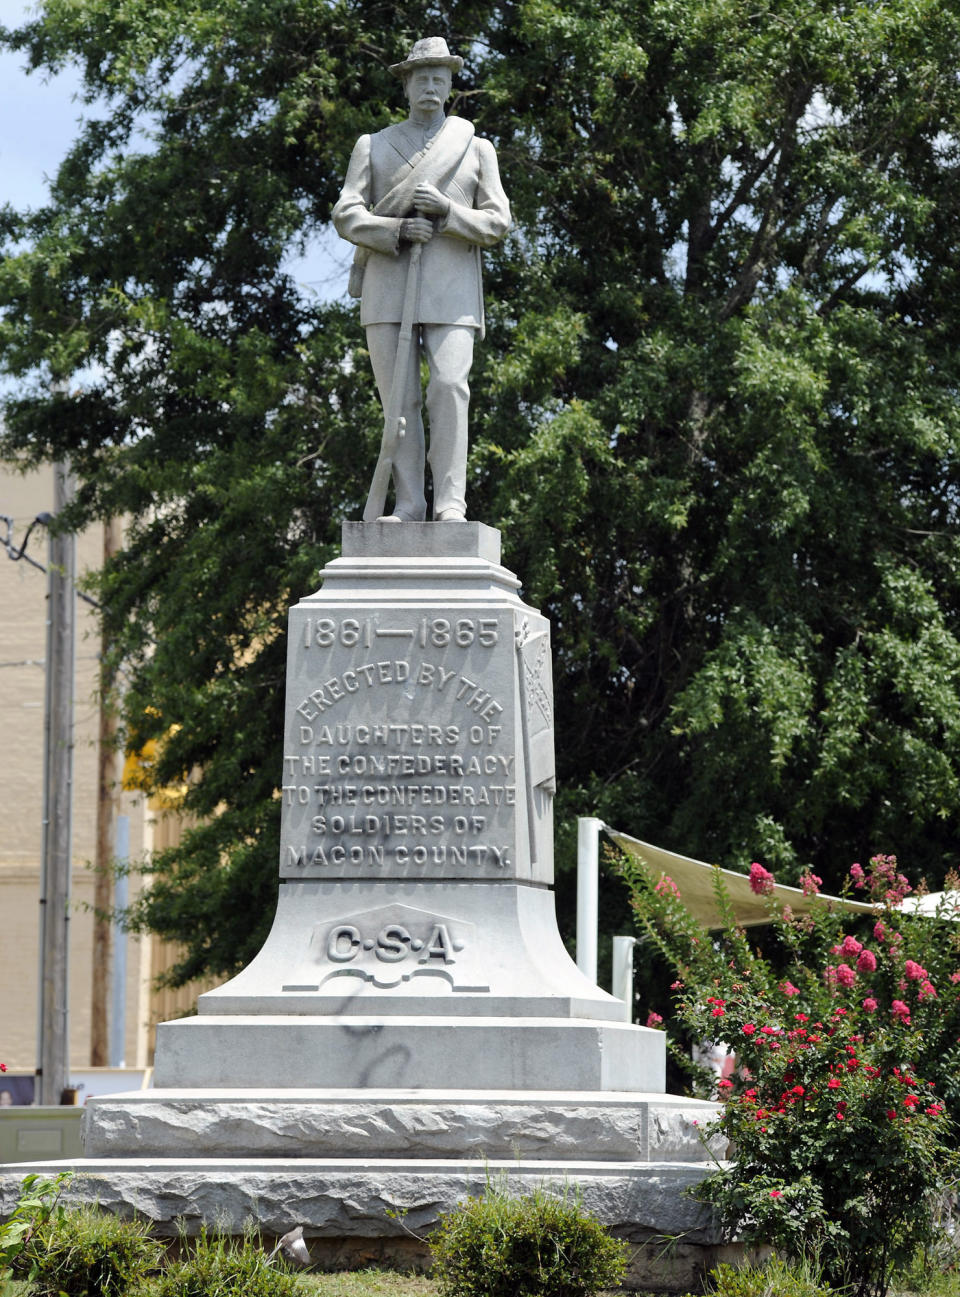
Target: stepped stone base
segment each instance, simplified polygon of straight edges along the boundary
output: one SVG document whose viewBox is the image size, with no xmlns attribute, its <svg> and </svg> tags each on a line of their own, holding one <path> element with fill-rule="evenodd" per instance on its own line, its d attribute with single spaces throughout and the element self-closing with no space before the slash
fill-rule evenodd
<svg viewBox="0 0 960 1297">
<path fill-rule="evenodd" d="M 679 1292 L 695 1286 L 696 1274 L 716 1261 L 721 1243 L 709 1214 L 685 1193 L 715 1164 L 698 1131 L 716 1112 L 715 1104 L 654 1093 L 485 1092 L 289 1090 L 285 1092 L 225 1089 L 147 1091 L 92 1099 L 85 1110 L 85 1157 L 69 1162 L 19 1164 L 0 1169 L 0 1216 L 12 1210 L 24 1174 L 75 1171 L 65 1193 L 66 1203 L 95 1202 L 122 1215 L 138 1214 L 154 1222 L 160 1233 L 175 1234 L 179 1220 L 193 1233 L 206 1221 L 236 1233 L 253 1221 L 265 1236 L 276 1237 L 300 1223 L 320 1266 L 383 1262 L 422 1265 L 427 1255 L 424 1240 L 442 1212 L 504 1178 L 513 1192 L 578 1192 L 584 1207 L 634 1246 L 632 1275 L 637 1285 Z M 680 1234 L 683 1246 L 664 1259 L 666 1243 Z"/>
</svg>

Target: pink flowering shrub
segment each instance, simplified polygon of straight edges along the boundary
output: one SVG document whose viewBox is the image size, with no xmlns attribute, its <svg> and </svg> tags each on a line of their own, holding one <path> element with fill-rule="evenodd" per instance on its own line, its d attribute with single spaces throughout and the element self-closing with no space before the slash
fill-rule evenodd
<svg viewBox="0 0 960 1297">
<path fill-rule="evenodd" d="M 754 862 L 750 866 L 749 882 L 752 890 L 756 895 L 767 896 L 772 895 L 774 886 L 774 876 L 758 863 Z"/>
<path fill-rule="evenodd" d="M 738 1068 L 719 1091 L 714 1077 L 689 1069 L 694 1089 L 722 1099 L 722 1115 L 705 1136 L 721 1131 L 734 1151 L 732 1165 L 718 1168 L 695 1192 L 714 1209 L 729 1235 L 771 1245 L 783 1253 L 807 1257 L 823 1267 L 830 1283 L 847 1286 L 854 1297 L 884 1297 L 894 1267 L 905 1263 L 933 1234 L 931 1203 L 951 1162 L 951 1115 L 960 1108 L 960 975 L 960 943 L 955 925 L 903 914 L 899 908 L 909 888 L 891 856 L 880 856 L 851 870 L 850 891 L 876 905 L 874 914 L 858 916 L 815 900 L 811 914 L 786 917 L 772 895 L 773 877 L 759 865 L 751 867 L 751 887 L 768 896 L 774 940 L 766 939 L 767 956 L 760 955 L 737 924 L 718 871 L 714 893 L 726 928 L 707 934 L 684 909 L 681 896 L 656 894 L 639 864 L 623 865 L 640 922 L 675 970 L 675 1016 L 665 1023 L 675 1059 L 682 1060 L 691 1041 L 724 1040 L 736 1050 Z"/>
</svg>

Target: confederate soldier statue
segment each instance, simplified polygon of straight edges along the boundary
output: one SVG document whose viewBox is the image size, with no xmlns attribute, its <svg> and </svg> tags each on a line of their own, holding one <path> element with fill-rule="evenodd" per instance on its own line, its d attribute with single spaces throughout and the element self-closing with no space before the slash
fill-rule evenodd
<svg viewBox="0 0 960 1297">
<path fill-rule="evenodd" d="M 383 445 L 363 519 L 381 518 L 391 470 L 395 489 L 395 508 L 385 521 L 423 521 L 427 512 L 424 491 L 425 451 L 420 382 L 420 351 L 428 362 L 430 377 L 426 395 L 435 521 L 464 520 L 470 371 L 475 337 L 484 329 L 480 250 L 501 240 L 510 223 L 509 204 L 501 186 L 495 150 L 489 141 L 476 138 L 472 123 L 443 114 L 455 71 L 462 69 L 463 59 L 450 55 L 445 39 L 434 37 L 417 41 L 407 60 L 390 68 L 402 79 L 410 110 L 407 120 L 358 139 L 332 219 L 339 234 L 357 245 L 349 292 L 361 298 L 361 318 L 385 417 Z"/>
</svg>

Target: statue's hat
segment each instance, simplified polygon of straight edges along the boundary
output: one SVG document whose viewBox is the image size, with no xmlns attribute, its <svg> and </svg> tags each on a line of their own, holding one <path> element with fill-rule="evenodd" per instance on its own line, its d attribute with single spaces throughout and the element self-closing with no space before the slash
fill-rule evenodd
<svg viewBox="0 0 960 1297">
<path fill-rule="evenodd" d="M 390 66 L 390 71 L 401 77 L 417 66 L 428 65 L 439 65 L 449 68 L 452 72 L 459 73 L 463 66 L 463 58 L 450 54 L 445 38 L 440 37 L 428 37 L 417 41 L 412 48 L 408 58 L 404 61 Z"/>
</svg>

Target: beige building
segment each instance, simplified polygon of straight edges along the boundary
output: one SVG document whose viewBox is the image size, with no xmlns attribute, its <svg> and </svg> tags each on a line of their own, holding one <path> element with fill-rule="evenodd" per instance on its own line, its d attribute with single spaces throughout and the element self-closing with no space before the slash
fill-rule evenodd
<svg viewBox="0 0 960 1297">
<path fill-rule="evenodd" d="M 47 576 L 24 558 L 15 562 L 0 552 L 0 916 L 0 1057 L 12 1074 L 33 1072 L 37 1064 L 39 906 L 42 850 Z M 70 1073 L 90 1069 L 93 991 L 94 895 L 99 789 L 98 766 L 99 705 L 97 700 L 99 639 L 96 617 L 89 605 L 79 600 L 77 621 L 73 790 L 73 859 L 69 965 Z M 101 998 L 108 1006 L 115 1055 L 120 1046 L 126 1067 L 145 1068 L 152 1062 L 152 1024 L 182 1011 L 193 1001 L 194 993 L 152 995 L 153 977 L 172 960 L 159 941 L 118 936 L 125 946 L 126 971 L 121 1013 L 111 1013 L 112 988 L 109 974 Z M 11 539 L 18 550 L 28 526 L 39 512 L 53 510 L 53 472 L 49 469 L 21 476 L 0 465 L 0 514 L 12 518 Z M 124 817 L 119 842 L 128 828 L 131 860 L 149 853 L 157 837 L 168 843 L 177 826 L 143 806 L 142 797 L 118 790 L 111 814 Z M 97 568 L 102 561 L 103 531 L 98 526 L 78 537 L 78 572 Z M 47 567 L 48 534 L 43 526 L 34 528 L 26 555 Z"/>
</svg>

